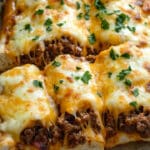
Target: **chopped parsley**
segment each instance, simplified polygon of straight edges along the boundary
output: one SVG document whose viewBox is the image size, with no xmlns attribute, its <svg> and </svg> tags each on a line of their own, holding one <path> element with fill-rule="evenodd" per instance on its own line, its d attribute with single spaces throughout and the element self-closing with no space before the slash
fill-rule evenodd
<svg viewBox="0 0 150 150">
<path fill-rule="evenodd" d="M 96 8 L 97 9 L 101 11 L 106 11 L 106 7 L 104 5 L 101 1 L 102 0 L 95 0 L 94 4 Z"/>
<path fill-rule="evenodd" d="M 59 82 L 61 85 L 64 81 L 65 80 L 59 80 Z"/>
<path fill-rule="evenodd" d="M 36 36 L 31 40 L 33 41 L 37 41 L 38 40 L 40 36 Z"/>
<path fill-rule="evenodd" d="M 136 28 L 134 27 L 127 26 L 128 30 L 134 33 L 136 30 Z"/>
<path fill-rule="evenodd" d="M 120 80 L 124 80 L 127 75 L 130 74 L 130 73 L 132 70 L 130 66 L 128 68 L 123 70 L 120 72 L 119 73 L 117 76 L 118 79 Z"/>
<path fill-rule="evenodd" d="M 81 78 L 82 82 L 86 84 L 88 84 L 90 79 L 92 78 L 92 76 L 89 71 L 86 71 Z"/>
<path fill-rule="evenodd" d="M 87 13 L 85 13 L 84 16 L 85 20 L 89 20 L 90 18 L 89 14 Z"/>
<path fill-rule="evenodd" d="M 111 49 L 109 54 L 111 59 L 114 60 L 116 60 L 119 56 L 114 50 L 113 48 Z"/>
<path fill-rule="evenodd" d="M 121 15 L 120 13 L 116 19 L 115 26 L 115 30 L 116 32 L 120 32 L 121 30 L 121 29 L 125 28 L 124 24 L 127 20 L 128 22 L 130 18 L 129 17 L 129 16 L 123 13 L 121 13 Z"/>
<path fill-rule="evenodd" d="M 61 63 L 57 61 L 54 60 L 52 64 L 54 67 L 57 67 L 61 66 Z"/>
<path fill-rule="evenodd" d="M 85 12 L 84 16 L 85 20 L 89 20 L 90 16 L 89 15 L 90 9 L 90 5 L 86 4 L 84 6 Z"/>
<path fill-rule="evenodd" d="M 63 5 L 64 5 L 64 0 L 60 0 L 60 4 Z"/>
<path fill-rule="evenodd" d="M 61 27 L 67 22 L 65 21 L 61 23 L 56 24 L 58 25 L 57 26 Z"/>
<path fill-rule="evenodd" d="M 76 70 L 81 70 L 81 67 L 76 66 Z"/>
<path fill-rule="evenodd" d="M 129 103 L 132 107 L 137 108 L 137 104 L 138 105 L 136 101 L 133 101 Z"/>
<path fill-rule="evenodd" d="M 51 9 L 51 7 L 52 6 L 48 5 L 44 8 L 49 9 Z"/>
<path fill-rule="evenodd" d="M 34 80 L 33 83 L 34 86 L 36 87 L 43 88 L 43 86 L 42 82 L 38 80 Z"/>
<path fill-rule="evenodd" d="M 77 15 L 77 19 L 81 20 L 80 19 L 82 18 L 83 14 L 84 13 L 80 13 Z"/>
<path fill-rule="evenodd" d="M 79 80 L 80 78 L 80 76 L 75 76 L 74 78 L 75 80 Z"/>
<path fill-rule="evenodd" d="M 94 33 L 93 33 L 88 36 L 88 40 L 90 44 L 94 44 L 96 42 L 96 38 Z"/>
<path fill-rule="evenodd" d="M 49 17 L 45 22 L 44 25 L 46 26 L 46 30 L 49 31 L 53 30 L 52 29 L 52 27 L 51 27 L 53 22 L 52 21 Z"/>
<path fill-rule="evenodd" d="M 136 98 L 139 94 L 139 92 L 138 88 L 135 88 L 132 92 L 132 93 Z"/>
<path fill-rule="evenodd" d="M 108 30 L 110 25 L 109 24 L 107 20 L 103 19 L 102 18 L 101 27 L 102 29 L 107 30 Z"/>
<path fill-rule="evenodd" d="M 124 83 L 125 85 L 130 87 L 132 84 L 131 80 L 127 79 L 125 79 Z"/>
<path fill-rule="evenodd" d="M 128 5 L 131 9 L 135 9 L 135 7 L 130 4 Z"/>
<path fill-rule="evenodd" d="M 28 31 L 29 33 L 32 29 L 30 24 L 29 24 L 25 24 L 24 29 Z"/>
<path fill-rule="evenodd" d="M 55 93 L 58 92 L 59 88 L 60 87 L 54 84 L 53 86 Z"/>
<path fill-rule="evenodd" d="M 76 7 L 78 11 L 80 8 L 81 7 L 79 2 L 76 2 Z"/>
<path fill-rule="evenodd" d="M 90 9 L 90 5 L 86 4 L 84 4 L 84 8 L 86 13 L 89 13 Z"/>
<path fill-rule="evenodd" d="M 44 10 L 42 9 L 38 9 L 35 13 L 35 15 L 42 15 L 44 12 Z"/>
<path fill-rule="evenodd" d="M 129 53 L 125 53 L 120 56 L 126 59 L 130 59 L 130 57 L 131 57 Z"/>
<path fill-rule="evenodd" d="M 108 72 L 108 78 L 111 78 L 112 74 L 112 72 Z"/>
</svg>

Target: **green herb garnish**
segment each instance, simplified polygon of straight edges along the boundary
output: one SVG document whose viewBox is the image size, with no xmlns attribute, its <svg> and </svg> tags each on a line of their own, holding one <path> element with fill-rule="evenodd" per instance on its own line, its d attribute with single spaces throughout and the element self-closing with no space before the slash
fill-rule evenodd
<svg viewBox="0 0 150 150">
<path fill-rule="evenodd" d="M 130 74 L 130 73 L 132 70 L 130 66 L 128 68 L 123 70 L 120 72 L 119 73 L 117 76 L 118 79 L 120 80 L 124 80 L 127 75 Z"/>
<path fill-rule="evenodd" d="M 78 11 L 80 8 L 80 3 L 78 2 L 76 2 L 76 7 Z"/>
<path fill-rule="evenodd" d="M 24 29 L 28 31 L 29 33 L 32 29 L 30 24 L 26 24 L 24 27 Z"/>
<path fill-rule="evenodd" d="M 57 67 L 61 66 L 61 63 L 57 61 L 54 60 L 52 64 L 54 67 Z"/>
<path fill-rule="evenodd" d="M 44 10 L 42 9 L 38 9 L 35 13 L 35 15 L 42 15 L 44 12 Z"/>
<path fill-rule="evenodd" d="M 132 107 L 137 108 L 137 104 L 138 105 L 136 101 L 133 101 L 129 103 Z"/>
<path fill-rule="evenodd" d="M 38 80 L 34 80 L 33 83 L 34 86 L 36 87 L 43 88 L 43 86 L 42 82 Z"/>
<path fill-rule="evenodd" d="M 82 81 L 86 84 L 88 84 L 90 79 L 92 78 L 92 76 L 89 71 L 86 71 L 81 78 Z"/>
<path fill-rule="evenodd" d="M 116 60 L 119 56 L 114 50 L 113 48 L 111 49 L 109 54 L 111 59 L 114 60 Z"/>
<path fill-rule="evenodd" d="M 136 98 L 139 94 L 139 92 L 138 88 L 135 88 L 132 92 L 132 93 Z"/>
<path fill-rule="evenodd" d="M 107 20 L 103 19 L 102 20 L 101 25 L 102 29 L 107 30 L 108 30 L 110 25 L 109 24 Z"/>
<path fill-rule="evenodd" d="M 58 92 L 59 88 L 60 87 L 54 84 L 53 86 L 55 93 Z"/>
<path fill-rule="evenodd" d="M 130 57 L 131 57 L 129 53 L 125 53 L 120 56 L 126 59 L 130 59 Z"/>
<path fill-rule="evenodd" d="M 125 28 L 124 24 L 127 20 L 128 22 L 130 18 L 129 17 L 129 16 L 123 13 L 121 13 L 121 15 L 120 13 L 116 19 L 115 26 L 115 30 L 116 32 L 120 32 L 121 30 L 121 29 Z"/>
<path fill-rule="evenodd" d="M 127 79 L 125 79 L 124 83 L 125 85 L 130 87 L 132 84 L 131 80 Z"/>
<path fill-rule="evenodd" d="M 88 35 L 88 39 L 90 44 L 94 44 L 96 42 L 96 38 L 94 33 L 92 33 L 92 35 L 91 33 L 89 37 Z"/>
<path fill-rule="evenodd" d="M 37 41 L 38 40 L 40 36 L 36 36 L 31 40 L 33 41 Z"/>
</svg>

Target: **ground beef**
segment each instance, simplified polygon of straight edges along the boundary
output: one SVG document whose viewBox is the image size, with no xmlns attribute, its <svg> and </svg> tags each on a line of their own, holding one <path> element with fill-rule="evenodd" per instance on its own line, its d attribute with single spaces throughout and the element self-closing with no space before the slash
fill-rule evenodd
<svg viewBox="0 0 150 150">
<path fill-rule="evenodd" d="M 34 127 L 26 128 L 21 132 L 20 137 L 22 143 L 25 144 L 29 145 L 33 145 L 39 149 L 40 150 L 46 150 L 48 149 L 49 141 L 49 133 L 47 129 L 40 124 L 36 124 Z"/>
<path fill-rule="evenodd" d="M 88 109 L 84 111 L 78 111 L 75 116 L 66 112 L 65 113 L 60 115 L 57 120 L 55 125 L 50 126 L 49 129 L 48 129 L 44 127 L 40 124 L 39 123 L 34 126 L 29 128 L 25 128 L 21 133 L 20 137 L 21 141 L 21 144 L 18 144 L 19 150 L 21 150 L 23 144 L 32 145 L 33 145 L 39 149 L 42 150 L 47 150 L 50 145 L 53 145 L 57 143 L 57 142 L 61 142 L 63 146 L 64 139 L 65 140 L 66 139 L 68 147 L 71 148 L 73 148 L 77 146 L 78 145 L 83 144 L 86 142 L 86 138 L 83 131 L 82 130 L 88 126 L 86 125 L 91 125 L 91 126 L 96 134 L 100 132 L 101 128 L 100 123 L 97 115 L 92 109 Z"/>
<path fill-rule="evenodd" d="M 140 107 L 139 110 L 130 111 L 128 114 L 124 114 L 124 113 L 119 114 L 118 121 L 118 129 L 125 132 L 130 133 L 138 133 L 141 137 L 146 138 L 150 137 L 150 110 L 146 111 L 143 110 L 143 107 Z"/>
<path fill-rule="evenodd" d="M 19 63 L 20 64 L 24 64 L 31 63 L 36 65 L 41 69 L 43 69 L 47 63 L 48 64 L 51 61 L 55 59 L 56 56 L 63 54 L 70 54 L 74 56 L 80 57 L 83 56 L 87 56 L 87 60 L 94 63 L 95 59 L 94 55 L 96 55 L 100 52 L 96 50 L 91 48 L 87 48 L 87 54 L 83 54 L 83 48 L 78 42 L 76 43 L 72 42 L 74 41 L 69 38 L 64 36 L 63 35 L 60 39 L 56 39 L 51 41 L 44 41 L 44 44 L 38 45 L 34 49 L 33 51 L 32 49 L 28 55 L 24 55 L 20 56 Z"/>
<path fill-rule="evenodd" d="M 52 143 L 56 143 L 58 141 L 64 142 L 64 138 L 66 138 L 68 147 L 73 148 L 80 144 L 84 144 L 86 142 L 86 138 L 82 132 L 83 128 L 86 128 L 89 123 L 93 129 L 96 132 L 94 133 L 99 133 L 101 128 L 100 123 L 98 119 L 98 117 L 96 113 L 92 110 L 90 109 L 88 109 L 84 111 L 77 111 L 76 116 L 73 115 L 66 112 L 65 114 L 60 116 L 58 119 L 56 123 L 56 126 L 50 129 L 52 134 L 51 135 Z"/>
<path fill-rule="evenodd" d="M 106 110 L 103 114 L 103 120 L 106 132 L 106 138 L 109 138 L 115 135 L 116 133 L 116 123 L 114 118 L 113 113 L 109 112 L 111 111 Z"/>
</svg>

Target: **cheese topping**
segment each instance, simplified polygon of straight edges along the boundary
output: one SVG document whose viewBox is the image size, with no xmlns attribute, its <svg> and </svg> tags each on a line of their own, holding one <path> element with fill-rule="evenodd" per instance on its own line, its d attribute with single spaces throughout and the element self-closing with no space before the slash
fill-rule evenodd
<svg viewBox="0 0 150 150">
<path fill-rule="evenodd" d="M 43 80 L 43 78 L 39 70 L 33 65 L 26 65 L 21 67 L 17 67 L 4 73 L 0 75 L 0 85 L 1 89 L 0 102 L 0 117 L 2 117 L 2 122 L 0 122 L 0 131 L 1 131 L 12 134 L 17 141 L 18 139 L 19 133 L 26 127 L 31 125 L 35 121 L 39 120 L 44 124 L 42 125 L 48 126 L 53 123 L 55 122 L 56 116 L 56 112 L 55 107 L 52 100 L 47 94 Z"/>
<path fill-rule="evenodd" d="M 125 4 L 123 0 L 104 1 L 100 3 L 96 0 L 92 2 L 88 0 L 81 1 L 81 0 L 70 1 L 68 0 L 63 1 L 63 3 L 51 0 L 52 1 L 41 0 L 35 1 L 21 0 L 16 1 L 16 11 L 19 11 L 18 15 L 15 16 L 15 20 L 16 24 L 12 28 L 12 33 L 9 37 L 8 43 L 3 49 L 9 51 L 12 55 L 17 56 L 25 54 L 28 54 L 31 50 L 35 49 L 36 45 L 40 45 L 41 50 L 46 50 L 43 46 L 43 41 L 51 41 L 55 39 L 59 39 L 63 36 L 69 37 L 74 40 L 74 44 L 79 44 L 83 48 L 82 56 L 89 55 L 87 48 L 97 49 L 98 51 L 106 48 L 110 45 L 114 45 L 119 44 L 126 41 L 133 41 L 137 45 L 140 43 L 148 43 L 150 35 L 150 29 L 149 17 L 145 17 L 145 15 L 139 6 L 135 5 L 135 2 L 127 0 Z"/>
<path fill-rule="evenodd" d="M 45 70 L 46 79 L 46 83 L 47 89 L 49 94 L 52 95 L 53 99 L 55 99 L 57 104 L 60 104 L 61 108 L 61 112 L 67 112 L 73 114 L 75 114 L 77 110 L 79 110 L 83 108 L 85 109 L 91 107 L 95 110 L 98 111 L 102 110 L 102 103 L 101 99 L 97 93 L 99 93 L 98 92 L 95 80 L 90 68 L 90 64 L 87 62 L 83 60 L 76 59 L 68 55 L 63 55 L 56 58 L 55 61 L 48 65 Z M 59 63 L 59 66 L 55 64 L 57 63 L 55 62 Z"/>
</svg>

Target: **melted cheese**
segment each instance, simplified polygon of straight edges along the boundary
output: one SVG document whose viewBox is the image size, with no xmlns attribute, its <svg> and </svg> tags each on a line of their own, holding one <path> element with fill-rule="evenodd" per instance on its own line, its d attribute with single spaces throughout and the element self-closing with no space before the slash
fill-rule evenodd
<svg viewBox="0 0 150 150">
<path fill-rule="evenodd" d="M 97 82 L 99 86 L 99 88 L 102 94 L 102 98 L 104 101 L 104 107 L 112 112 L 116 120 L 117 120 L 119 114 L 123 112 L 127 113 L 131 110 L 135 109 L 135 107 L 144 106 L 145 110 L 146 109 L 150 108 L 150 92 L 148 91 L 147 91 L 146 87 L 149 83 L 150 79 L 150 73 L 147 66 L 149 66 L 150 64 L 150 53 L 149 48 L 146 48 L 140 49 L 134 46 L 133 44 L 129 43 L 125 43 L 125 44 L 118 46 L 111 47 L 110 49 L 101 53 L 97 58 L 96 62 L 96 66 L 94 66 L 97 76 Z M 117 144 L 121 144 L 130 141 L 143 140 L 139 135 L 133 134 L 129 135 L 124 133 L 121 133 L 118 131 L 116 136 L 111 138 L 112 139 L 108 140 L 107 146 L 111 147 Z M 123 80 L 119 80 L 118 76 L 122 71 L 123 70 L 128 70 L 129 66 L 131 67 L 131 71 L 129 71 L 129 73 L 125 75 Z M 110 55 L 110 52 L 113 48 L 114 52 L 114 55 L 120 55 L 116 59 L 114 61 Z M 120 56 L 127 52 L 131 57 L 128 59 Z M 131 87 L 126 84 L 125 85 L 125 80 L 130 80 L 131 82 Z M 111 77 L 107 76 L 110 71 L 112 73 Z M 133 102 L 136 103 L 134 107 L 132 104 Z M 136 90 L 135 95 L 133 92 Z M 149 138 L 145 140 L 150 140 Z"/>
<path fill-rule="evenodd" d="M 90 64 L 86 61 L 81 59 L 73 58 L 72 56 L 68 55 L 61 55 L 55 59 L 55 61 L 49 64 L 44 71 L 45 76 L 46 76 L 45 80 L 47 88 L 49 95 L 52 95 L 52 97 L 55 101 L 57 105 L 59 103 L 61 115 L 67 112 L 76 116 L 76 112 L 79 111 L 83 111 L 89 108 L 94 110 L 96 113 L 101 124 L 102 129 L 100 133 L 103 133 L 103 127 L 100 116 L 98 115 L 102 113 L 103 105 L 102 99 L 98 96 L 98 92 L 95 80 L 95 78 L 91 71 Z M 103 135 L 101 134 L 95 134 L 95 133 L 91 127 L 91 126 L 88 127 L 83 129 L 83 134 L 87 137 L 87 141 L 96 142 L 100 142 L 103 146 L 104 142 Z M 83 82 L 82 78 L 87 70 L 91 76 L 91 79 L 88 80 L 88 83 Z M 59 66 L 55 66 L 54 63 L 55 62 L 59 63 Z M 89 144 L 89 148 L 91 147 Z M 87 78 L 89 77 L 84 77 Z"/>
<path fill-rule="evenodd" d="M 17 67 L 4 73 L 0 75 L 0 85 L 1 89 L 0 100 L 0 115 L 2 118 L 2 122 L 0 122 L 0 131 L 11 134 L 15 140 L 18 140 L 20 132 L 25 128 L 29 126 L 36 121 L 39 120 L 43 123 L 44 126 L 48 126 L 53 123 L 55 122 L 56 116 L 56 110 L 52 100 L 47 94 L 43 80 L 43 78 L 39 70 L 33 65 L 26 65 L 21 67 Z M 43 86 L 43 88 L 36 86 L 35 81 L 40 82 Z"/>
<path fill-rule="evenodd" d="M 46 67 L 45 71 L 46 79 L 46 83 L 48 92 L 56 101 L 56 103 L 61 105 L 62 112 L 63 112 L 67 111 L 68 113 L 75 114 L 77 110 L 78 110 L 83 107 L 83 108 L 87 108 L 91 105 L 94 110 L 101 110 L 102 104 L 100 97 L 97 94 L 97 88 L 95 80 L 90 68 L 90 65 L 85 61 L 73 58 L 71 56 L 67 55 L 63 55 L 58 57 L 57 57 L 55 61 L 60 63 L 61 64 L 59 67 L 55 67 L 52 62 L 51 64 Z M 88 82 L 88 84 L 84 83 L 81 78 L 82 78 L 85 72 L 86 72 L 88 71 L 91 77 L 91 78 Z M 54 85 L 58 87 L 59 88 L 56 92 Z M 76 67 L 80 68 L 78 71 Z M 59 82 L 63 81 L 62 82 L 62 83 Z"/>
<path fill-rule="evenodd" d="M 114 45 L 121 43 L 125 41 L 133 41 L 137 45 L 140 43 L 148 43 L 150 35 L 150 23 L 149 17 L 145 17 L 139 6 L 135 5 L 135 1 L 132 2 L 128 0 L 124 4 L 124 0 L 103 1 L 105 9 L 104 11 L 98 10 L 94 4 L 94 1 L 84 0 L 85 1 L 75 0 L 76 1 L 65 0 L 63 5 L 59 2 L 52 0 L 51 1 L 43 0 L 32 1 L 26 0 L 18 0 L 16 3 L 16 10 L 21 12 L 15 16 L 15 20 L 16 24 L 12 28 L 12 33 L 7 44 L 3 48 L 3 50 L 8 50 L 12 55 L 17 56 L 27 54 L 34 49 L 37 44 L 43 45 L 42 44 L 44 40 L 52 41 L 54 39 L 58 39 L 63 36 L 71 37 L 76 45 L 78 42 L 83 48 L 82 55 L 87 55 L 87 51 L 86 48 L 89 47 L 94 48 L 98 50 L 106 48 L 109 45 Z M 122 26 L 119 32 L 115 32 L 116 24 L 116 20 L 118 16 L 123 13 L 128 16 L 125 20 L 121 25 Z M 45 21 L 49 18 L 52 20 L 51 31 L 46 31 Z M 89 37 L 92 33 L 94 33 L 96 40 L 94 44 L 90 44 Z M 31 30 L 25 29 L 25 25 L 30 24 Z M 43 10 L 42 14 L 36 14 L 34 13 L 39 10 Z M 110 27 L 106 30 L 106 20 Z M 81 8 L 77 9 L 77 1 L 80 5 Z M 84 19 L 84 14 L 87 18 L 89 14 L 89 20 Z M 52 9 L 46 9 L 48 5 Z M 82 14 L 80 18 L 76 17 L 80 14 Z M 32 40 L 38 36 L 38 40 Z M 62 24 L 59 27 L 60 22 Z M 104 24 L 104 27 L 101 26 Z M 86 11 L 88 12 L 86 15 Z"/>
</svg>

